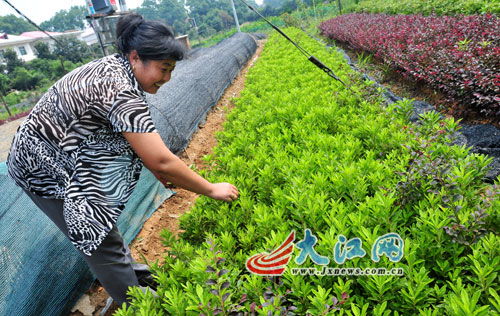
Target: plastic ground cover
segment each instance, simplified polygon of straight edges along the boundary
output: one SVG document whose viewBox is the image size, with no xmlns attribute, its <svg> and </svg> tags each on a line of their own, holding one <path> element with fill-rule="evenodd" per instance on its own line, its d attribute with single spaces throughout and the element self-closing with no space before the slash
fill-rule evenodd
<svg viewBox="0 0 500 316">
<path fill-rule="evenodd" d="M 94 279 L 83 258 L 51 220 L 45 216 L 22 190 L 8 177 L 5 163 L 0 163 L 0 187 L 2 197 L 0 207 L 0 315 L 66 315 L 78 299 L 90 286 Z M 117 221 L 125 242 L 130 243 L 139 232 L 143 224 L 164 200 L 172 195 L 172 191 L 165 189 L 146 168 L 142 174 L 136 189 L 126 208 Z"/>
<path fill-rule="evenodd" d="M 80 254 L 57 228 L 31 201 L 7 174 L 6 164 L 2 162 L 0 166 L 0 315 L 31 316 L 46 316 L 67 315 L 76 302 L 89 287 L 95 279 Z M 177 153 L 186 147 L 190 138 L 211 107 L 216 103 L 257 48 L 256 42 L 251 35 L 238 33 L 213 47 L 193 51 L 186 60 L 179 62 L 172 78 L 156 95 L 148 95 L 148 101 L 155 124 L 163 139 L 172 151 Z M 148 170 L 144 169 L 139 182 L 124 211 L 118 219 L 118 227 L 126 242 L 130 243 L 139 232 L 143 224 L 164 200 L 171 196 L 173 192 L 164 188 Z"/>
</svg>

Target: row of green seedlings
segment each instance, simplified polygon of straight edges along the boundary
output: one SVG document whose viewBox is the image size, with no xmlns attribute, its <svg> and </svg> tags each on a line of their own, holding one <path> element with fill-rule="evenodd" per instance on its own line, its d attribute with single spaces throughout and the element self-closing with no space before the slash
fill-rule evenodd
<svg viewBox="0 0 500 316">
<path fill-rule="evenodd" d="M 236 184 L 242 196 L 232 204 L 200 198 L 193 209 L 181 218 L 181 228 L 186 231 L 177 240 L 167 231 L 162 232 L 166 250 L 164 266 L 153 265 L 159 284 L 157 298 L 135 289 L 130 292 L 134 299 L 132 306 L 118 311 L 116 315 L 331 315 L 492 315 L 499 305 L 498 288 L 499 238 L 491 229 L 495 209 L 499 209 L 498 185 L 487 185 L 482 182 L 489 160 L 482 156 L 469 153 L 466 147 L 448 146 L 458 125 L 452 120 L 440 121 L 434 113 L 425 115 L 418 126 L 408 122 L 412 102 L 402 101 L 385 108 L 378 90 L 351 71 L 339 53 L 325 49 L 296 29 L 285 30 L 306 49 L 329 65 L 342 80 L 352 86 L 349 90 L 319 71 L 288 43 L 278 36 L 272 36 L 266 44 L 260 58 L 247 74 L 245 87 L 226 123 L 214 155 L 206 158 L 212 169 L 201 172 L 212 181 L 228 181 Z M 292 231 L 296 232 L 295 243 L 301 241 L 307 228 L 316 238 L 315 251 L 330 261 L 328 268 L 361 268 L 403 269 L 404 275 L 361 276 L 345 275 L 341 276 L 292 274 L 300 268 L 321 268 L 309 258 L 298 264 L 299 249 L 295 249 L 283 275 L 270 277 L 253 274 L 246 269 L 246 262 L 252 255 L 275 250 Z M 335 249 L 342 236 L 361 239 L 363 250 L 369 253 L 378 237 L 391 232 L 399 234 L 404 242 L 404 255 L 398 263 L 383 257 L 376 263 L 369 255 L 352 258 L 341 264 L 334 262 Z"/>
</svg>

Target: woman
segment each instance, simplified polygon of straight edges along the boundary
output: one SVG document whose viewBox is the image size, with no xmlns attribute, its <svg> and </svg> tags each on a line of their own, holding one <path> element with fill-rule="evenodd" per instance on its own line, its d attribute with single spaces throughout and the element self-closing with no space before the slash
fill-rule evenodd
<svg viewBox="0 0 500 316">
<path fill-rule="evenodd" d="M 53 85 L 40 100 L 17 132 L 12 145 L 7 162 L 9 174 L 40 208 L 66 235 L 85 259 L 90 268 L 110 295 L 118 304 L 129 303 L 126 293 L 129 286 L 146 285 L 151 278 L 148 267 L 142 264 L 134 264 L 128 248 L 117 229 L 116 221 L 136 184 L 143 164 L 163 183 L 171 182 L 178 186 L 218 200 L 231 201 L 238 197 L 238 188 L 228 183 L 210 183 L 190 169 L 166 147 L 156 130 L 147 105 L 144 92 L 155 94 L 163 84 L 169 81 L 177 61 L 182 60 L 184 53 L 184 47 L 176 41 L 171 30 L 161 22 L 146 21 L 138 14 L 129 14 L 120 18 L 117 25 L 117 44 L 120 54 L 111 55 L 91 62 L 70 72 Z"/>
</svg>

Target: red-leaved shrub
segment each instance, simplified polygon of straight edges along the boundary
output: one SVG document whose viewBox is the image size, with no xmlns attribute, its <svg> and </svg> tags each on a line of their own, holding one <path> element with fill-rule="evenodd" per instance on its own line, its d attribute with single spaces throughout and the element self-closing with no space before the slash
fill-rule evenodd
<svg viewBox="0 0 500 316">
<path fill-rule="evenodd" d="M 489 117 L 500 117 L 500 19 L 492 14 L 467 16 L 439 16 L 368 14 L 347 14 L 322 22 L 319 27 L 322 34 L 332 39 L 347 43 L 353 48 L 368 51 L 392 65 L 442 91 L 452 99 L 461 103 L 469 110 L 478 111 Z"/>
<path fill-rule="evenodd" d="M 29 110 L 24 112 L 18 113 L 16 114 L 11 116 L 6 119 L 2 120 L 0 120 L 0 125 L 7 123 L 11 121 L 16 120 L 23 117 L 27 116 L 31 111 L 32 110 Z"/>
</svg>

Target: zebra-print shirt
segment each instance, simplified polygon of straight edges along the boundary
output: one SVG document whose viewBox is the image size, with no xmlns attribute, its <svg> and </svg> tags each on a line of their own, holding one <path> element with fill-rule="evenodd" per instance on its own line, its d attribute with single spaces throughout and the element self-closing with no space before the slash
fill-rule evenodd
<svg viewBox="0 0 500 316">
<path fill-rule="evenodd" d="M 9 174 L 20 187 L 43 197 L 64 200 L 64 215 L 70 239 L 77 249 L 89 256 L 101 243 L 112 228 L 130 196 L 137 182 L 143 164 L 120 132 L 150 133 L 156 131 L 143 92 L 133 74 L 129 63 L 125 56 L 117 54 L 93 61 L 74 70 L 63 77 L 48 90 L 39 101 L 16 133 L 7 162 Z"/>
</svg>

